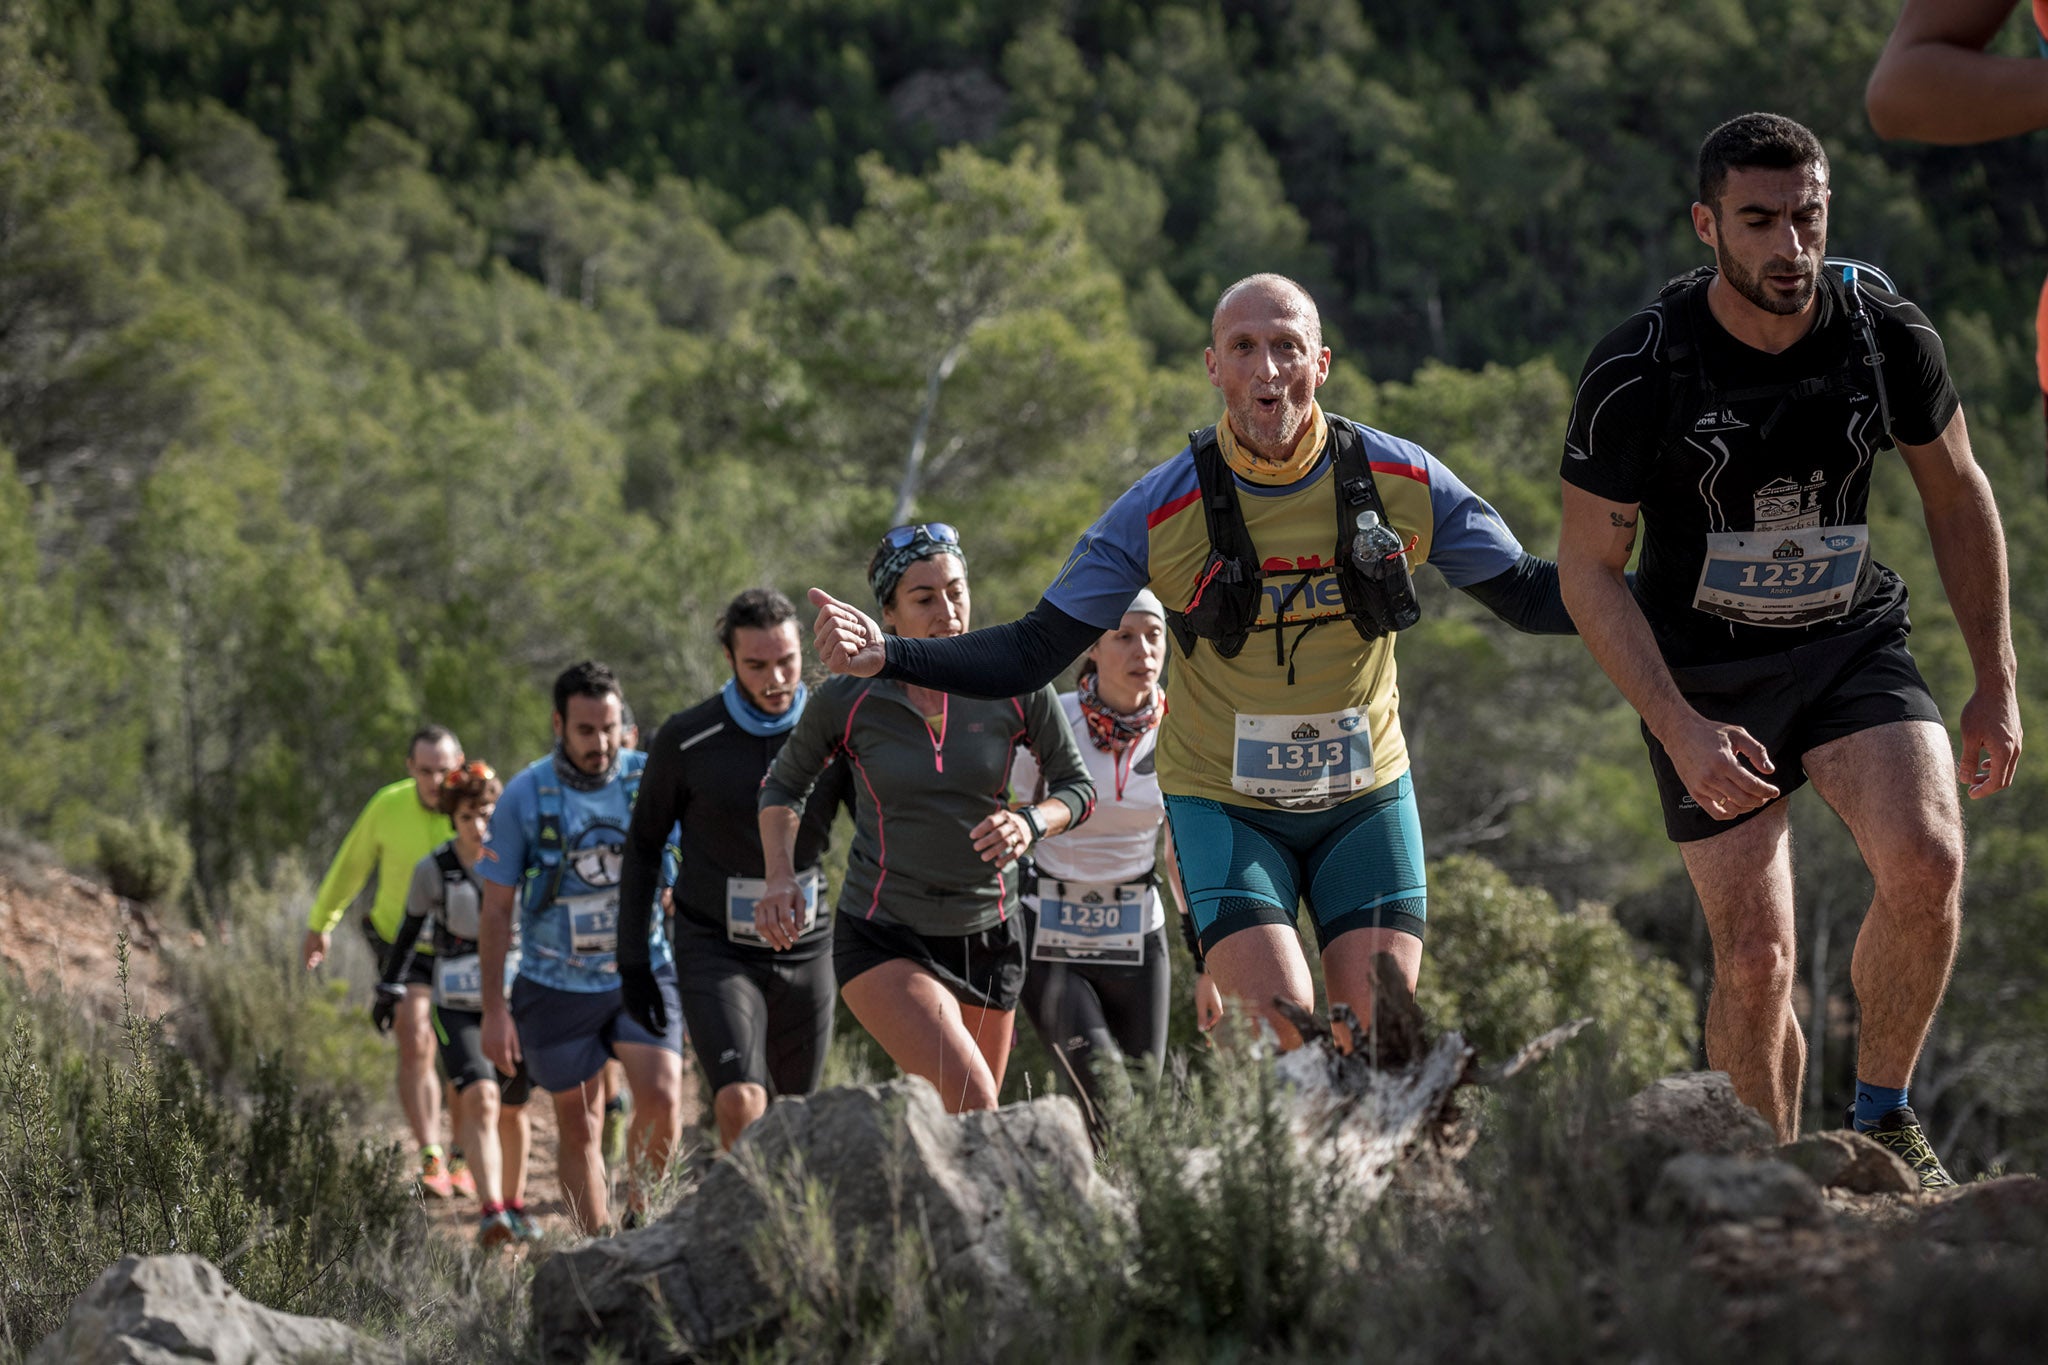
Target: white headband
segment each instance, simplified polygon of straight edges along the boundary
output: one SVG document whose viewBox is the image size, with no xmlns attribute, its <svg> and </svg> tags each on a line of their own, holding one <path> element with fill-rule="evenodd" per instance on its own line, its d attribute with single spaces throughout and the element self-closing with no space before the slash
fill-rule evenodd
<svg viewBox="0 0 2048 1365">
<path fill-rule="evenodd" d="M 1152 615 L 1162 620 L 1166 620 L 1166 612 L 1160 599 L 1150 590 L 1141 588 L 1126 609 L 1125 614 L 1139 613 Z"/>
</svg>

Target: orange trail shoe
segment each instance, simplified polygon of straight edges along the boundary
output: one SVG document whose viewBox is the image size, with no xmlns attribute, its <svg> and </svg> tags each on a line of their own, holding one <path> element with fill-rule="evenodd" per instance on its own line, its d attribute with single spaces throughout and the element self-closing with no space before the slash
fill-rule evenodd
<svg viewBox="0 0 2048 1365">
<path fill-rule="evenodd" d="M 454 1188 L 439 1151 L 422 1151 L 420 1172 L 417 1183 L 426 1196 L 447 1200 L 453 1196 Z"/>
<path fill-rule="evenodd" d="M 472 1200 L 477 1197 L 477 1189 L 474 1178 L 465 1160 L 460 1155 L 451 1156 L 448 1165 L 447 1176 L 454 1195 Z"/>
</svg>

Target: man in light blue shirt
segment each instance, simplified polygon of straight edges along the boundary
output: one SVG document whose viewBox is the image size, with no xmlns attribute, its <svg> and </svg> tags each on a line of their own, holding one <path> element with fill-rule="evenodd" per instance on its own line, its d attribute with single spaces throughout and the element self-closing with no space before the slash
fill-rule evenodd
<svg viewBox="0 0 2048 1365">
<path fill-rule="evenodd" d="M 566 670 L 554 684 L 555 750 L 512 777 L 498 803 L 476 872 L 484 885 L 481 931 L 484 1053 L 509 1074 L 522 1057 L 535 1085 L 552 1093 L 560 1136 L 559 1180 L 578 1230 L 592 1234 L 609 1225 L 601 1144 L 604 1064 L 611 1057 L 623 1064 L 634 1100 L 629 1142 L 628 1226 L 644 1215 L 646 1186 L 664 1170 L 680 1134 L 682 1070 L 681 1014 L 670 950 L 658 918 L 649 927 L 648 957 L 670 1021 L 665 1034 L 650 1033 L 624 1009 L 616 963 L 619 876 L 631 811 L 646 756 L 622 749 L 622 702 L 617 678 L 602 664 L 584 661 Z M 515 901 L 520 916 L 522 953 L 508 1002 L 503 970 Z"/>
</svg>

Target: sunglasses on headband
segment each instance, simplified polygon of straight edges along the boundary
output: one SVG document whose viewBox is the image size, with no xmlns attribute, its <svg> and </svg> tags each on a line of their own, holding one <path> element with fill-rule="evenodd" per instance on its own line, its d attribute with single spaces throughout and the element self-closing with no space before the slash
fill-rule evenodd
<svg viewBox="0 0 2048 1365">
<path fill-rule="evenodd" d="M 960 545 L 960 535 L 954 527 L 945 523 L 924 523 L 896 527 L 885 533 L 884 542 L 891 550 L 907 549 L 922 537 L 940 545 Z"/>
<path fill-rule="evenodd" d="M 457 768 L 451 770 L 442 777 L 442 785 L 446 787 L 462 786 L 477 783 L 484 783 L 496 780 L 496 773 L 489 765 L 479 760 L 472 760 Z"/>
</svg>

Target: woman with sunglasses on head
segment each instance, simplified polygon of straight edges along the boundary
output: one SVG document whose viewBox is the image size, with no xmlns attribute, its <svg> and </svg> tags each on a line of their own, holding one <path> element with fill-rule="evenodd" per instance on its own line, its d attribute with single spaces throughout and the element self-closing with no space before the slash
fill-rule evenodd
<svg viewBox="0 0 2048 1365">
<path fill-rule="evenodd" d="M 1087 818 L 1095 792 L 1053 689 L 1005 700 L 974 700 L 876 679 L 835 677 L 819 688 L 762 784 L 759 807 L 767 891 L 755 910 L 757 928 L 779 950 L 797 942 L 806 908 L 792 856 L 801 812 L 812 786 L 835 755 L 852 764 L 856 829 L 837 906 L 833 957 L 842 995 L 855 1017 L 905 1072 L 930 1080 L 950 1112 L 994 1108 L 1000 1093 L 1025 966 L 1016 861 L 1037 842 Z M 964 551 L 953 527 L 936 523 L 894 528 L 875 551 L 867 573 L 886 630 L 914 640 L 956 635 L 968 629 L 970 602 Z M 1026 746 L 1035 756 L 1046 787 L 1042 800 L 1013 806 L 1006 797 L 1013 754 Z"/>
<path fill-rule="evenodd" d="M 1170 1001 L 1170 973 L 1165 914 L 1155 862 L 1165 812 L 1153 755 L 1167 699 L 1159 684 L 1167 650 L 1165 610 L 1153 592 L 1140 590 L 1117 627 L 1103 633 L 1083 656 L 1078 687 L 1059 699 L 1097 791 L 1097 807 L 1088 825 L 1034 851 L 1035 875 L 1024 899 L 1029 956 L 1022 1003 L 1038 1034 L 1060 1063 L 1062 1085 L 1079 1100 L 1098 1142 L 1103 1130 L 1103 1085 L 1126 1058 L 1135 1062 L 1149 1084 L 1157 1083 L 1164 1060 Z M 1206 1030 L 1221 1016 L 1220 998 L 1196 956 L 1197 1023 Z M 1018 753 L 1010 778 L 1017 793 L 1036 793 L 1042 780 L 1034 755 Z"/>
<path fill-rule="evenodd" d="M 525 1108 L 531 1086 L 522 1061 L 515 1076 L 502 1075 L 483 1054 L 479 914 L 482 890 L 474 872 L 503 785 L 489 765 L 473 760 L 445 774 L 439 787 L 439 810 L 452 819 L 455 835 L 415 865 L 404 917 L 386 959 L 373 1017 L 385 1029 L 404 995 L 406 975 L 423 931 L 432 945 L 432 1021 L 444 1068 L 456 1093 L 455 1126 L 462 1150 L 470 1155 L 480 1206 L 479 1242 L 487 1248 L 542 1235 L 523 1207 L 531 1124 Z M 506 958 L 507 985 L 517 970 L 517 940 Z"/>
</svg>

